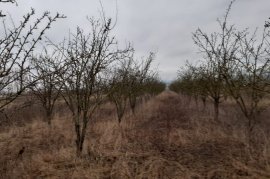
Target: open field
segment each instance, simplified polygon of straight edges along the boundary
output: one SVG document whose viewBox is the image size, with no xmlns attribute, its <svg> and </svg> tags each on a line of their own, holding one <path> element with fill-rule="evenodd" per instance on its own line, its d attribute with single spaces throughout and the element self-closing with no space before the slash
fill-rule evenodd
<svg viewBox="0 0 270 179">
<path fill-rule="evenodd" d="M 251 140 L 247 137 L 245 124 L 242 116 L 237 107 L 232 104 L 221 104 L 220 122 L 215 122 L 212 117 L 212 106 L 209 102 L 204 110 L 203 104 L 197 104 L 192 100 L 169 91 L 164 92 L 137 107 L 135 116 L 129 111 L 124 117 L 122 125 L 118 125 L 114 107 L 110 104 L 105 104 L 95 115 L 95 120 L 90 122 L 82 157 L 77 158 L 75 150 L 75 134 L 73 126 L 68 110 L 63 106 L 57 105 L 54 119 L 50 128 L 43 120 L 39 107 L 36 105 L 30 109 L 25 108 L 1 125 L 0 140 L 0 178 L 111 178 L 120 179 L 133 178 L 137 179 L 158 178 L 270 178 L 270 145 L 269 140 L 270 130 L 270 123 L 264 120 L 269 119 L 270 109 L 262 114 L 262 123 L 257 126 Z"/>
<path fill-rule="evenodd" d="M 254 1 L 228 0 L 150 1 L 106 1 L 102 0 L 88 1 L 46 1 L 0 0 L 0 19 L 2 23 L 0 30 L 0 179 L 70 179 L 219 179 L 270 179 L 270 33 L 269 0 Z"/>
</svg>

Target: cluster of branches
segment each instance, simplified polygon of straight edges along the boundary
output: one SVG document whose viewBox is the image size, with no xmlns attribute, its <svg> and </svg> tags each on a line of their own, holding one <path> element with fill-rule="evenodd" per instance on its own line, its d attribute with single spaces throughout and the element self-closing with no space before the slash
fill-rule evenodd
<svg viewBox="0 0 270 179">
<path fill-rule="evenodd" d="M 3 34 L 0 38 L 0 110 L 3 110 L 4 107 L 13 101 L 29 87 L 33 84 L 26 80 L 27 75 L 30 71 L 29 60 L 31 58 L 32 54 L 38 43 L 41 40 L 45 33 L 57 19 L 65 17 L 59 14 L 52 17 L 49 12 L 45 12 L 42 16 L 38 18 L 33 23 L 29 22 L 32 21 L 36 12 L 33 8 L 31 11 L 24 16 L 18 25 L 12 24 L 12 28 L 7 26 L 6 21 L 3 21 Z M 0 1 L 0 3 L 7 2 L 12 3 L 16 1 L 10 1 Z"/>
<path fill-rule="evenodd" d="M 215 109 L 215 119 L 218 120 L 219 110 L 219 104 L 229 96 L 230 98 L 234 99 L 248 121 L 248 128 L 250 133 L 258 122 L 258 116 L 267 106 L 263 102 L 264 97 L 268 95 L 270 91 L 270 46 L 269 41 L 270 37 L 269 31 L 266 25 L 260 39 L 257 36 L 257 31 L 251 34 L 248 28 L 242 31 L 237 30 L 234 25 L 229 25 L 227 20 L 232 4 L 231 3 L 224 17 L 223 21 L 218 21 L 219 23 L 220 31 L 209 34 L 205 33 L 200 29 L 193 33 L 193 39 L 205 59 L 198 66 L 188 64 L 186 69 L 182 70 L 179 75 L 179 79 L 170 85 L 172 90 L 197 97 L 201 97 L 204 101 L 206 97 L 212 99 Z"/>
</svg>

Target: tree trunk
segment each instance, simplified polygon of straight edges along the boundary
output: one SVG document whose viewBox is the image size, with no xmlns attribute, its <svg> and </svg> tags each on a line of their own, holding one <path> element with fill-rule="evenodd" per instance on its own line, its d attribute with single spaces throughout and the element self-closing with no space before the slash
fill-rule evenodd
<svg viewBox="0 0 270 179">
<path fill-rule="evenodd" d="M 85 138 L 87 125 L 87 121 L 86 118 L 81 119 L 83 120 L 83 124 L 80 124 L 78 119 L 76 122 L 75 120 L 75 130 L 77 138 L 76 139 L 76 149 L 77 157 L 80 157 L 82 153 L 83 149 L 83 146 Z M 82 127 L 80 126 L 82 125 Z"/>
<path fill-rule="evenodd" d="M 135 114 L 136 101 L 136 97 L 130 97 L 129 102 L 130 102 L 130 106 L 132 110 L 132 113 Z"/>
<path fill-rule="evenodd" d="M 207 98 L 203 97 L 201 99 L 203 103 L 203 111 L 205 111 L 206 105 L 206 99 Z"/>
<path fill-rule="evenodd" d="M 125 113 L 126 104 L 125 99 L 123 103 L 123 101 L 119 101 L 114 104 L 116 104 L 116 108 L 117 112 L 118 121 L 120 124 Z"/>
<path fill-rule="evenodd" d="M 124 111 L 120 110 L 122 109 L 117 109 L 118 123 L 121 123 L 123 115 L 124 115 Z"/>
<path fill-rule="evenodd" d="M 76 152 L 78 157 L 80 157 L 82 152 L 82 148 L 81 133 L 80 124 L 79 124 L 75 122 L 75 126 L 76 138 Z"/>
<path fill-rule="evenodd" d="M 84 140 L 80 139 L 78 140 L 77 138 L 76 142 L 78 141 L 80 142 L 76 143 L 76 150 L 77 157 L 80 157 L 82 154 Z"/>
<path fill-rule="evenodd" d="M 219 115 L 219 105 L 220 101 L 219 103 L 219 98 L 215 98 L 217 99 L 214 99 L 214 117 L 215 121 L 218 121 Z"/>
<path fill-rule="evenodd" d="M 49 126 L 51 126 L 52 116 L 52 111 L 48 110 L 46 110 L 46 120 Z"/>
<path fill-rule="evenodd" d="M 246 116 L 248 120 L 247 136 L 248 138 L 249 145 L 255 144 L 253 143 L 256 141 L 254 137 L 254 133 L 252 132 L 254 132 L 254 128 L 256 124 L 256 123 L 255 119 L 256 120 L 254 115 L 250 114 L 252 115 Z"/>
<path fill-rule="evenodd" d="M 247 116 L 248 120 L 248 128 L 250 135 L 252 133 L 254 128 L 256 124 L 256 116 L 253 114 L 249 115 L 251 116 Z"/>
</svg>

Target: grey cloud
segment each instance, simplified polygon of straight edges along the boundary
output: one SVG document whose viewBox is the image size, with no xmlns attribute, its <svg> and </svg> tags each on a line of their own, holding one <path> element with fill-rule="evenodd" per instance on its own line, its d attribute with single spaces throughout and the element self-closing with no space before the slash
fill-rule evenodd
<svg viewBox="0 0 270 179">
<path fill-rule="evenodd" d="M 114 31 L 120 43 L 124 45 L 127 41 L 131 41 L 135 46 L 138 56 L 146 56 L 149 51 L 158 51 L 155 65 L 159 67 L 160 74 L 163 80 L 169 81 L 176 77 L 177 71 L 180 66 L 184 64 L 185 60 L 199 60 L 200 58 L 197 53 L 197 49 L 194 45 L 191 37 L 193 32 L 199 27 L 208 32 L 216 31 L 218 27 L 216 20 L 224 15 L 225 11 L 231 0 L 117 0 L 118 12 L 118 18 L 117 25 Z M 9 11 L 16 20 L 29 10 L 31 6 L 39 13 L 48 10 L 54 13 L 59 12 L 65 14 L 68 18 L 57 22 L 48 34 L 52 40 L 59 41 L 68 34 L 69 29 L 73 30 L 77 25 L 87 29 L 88 26 L 86 16 L 98 16 L 101 8 L 98 0 L 18 0 L 19 7 L 8 6 L 4 8 Z M 252 27 L 253 29 L 257 27 L 263 27 L 264 22 L 270 15 L 269 9 L 270 5 L 270 0 L 237 0 L 232 9 L 230 16 L 230 22 L 236 24 L 238 28 Z M 102 0 L 106 14 L 114 18 L 116 14 L 116 0 Z"/>
</svg>

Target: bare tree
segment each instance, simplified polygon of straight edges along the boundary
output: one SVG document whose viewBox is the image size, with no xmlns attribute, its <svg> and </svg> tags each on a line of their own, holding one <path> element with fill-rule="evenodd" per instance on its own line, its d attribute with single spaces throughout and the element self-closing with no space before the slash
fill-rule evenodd
<svg viewBox="0 0 270 179">
<path fill-rule="evenodd" d="M 122 50 L 118 50 L 115 38 L 110 36 L 112 29 L 111 19 L 103 17 L 100 20 L 88 19 L 90 24 L 91 32 L 87 34 L 83 32 L 83 29 L 77 28 L 76 34 L 71 34 L 67 46 L 58 47 L 65 56 L 65 65 L 67 68 L 64 73 L 60 74 L 64 84 L 63 89 L 63 97 L 72 114 L 76 135 L 76 143 L 77 155 L 80 156 L 82 152 L 88 124 L 92 118 L 95 111 L 106 98 L 106 84 L 108 83 L 105 75 L 108 68 L 112 65 L 116 58 L 121 53 L 125 53 L 130 50 L 129 48 Z"/>
<path fill-rule="evenodd" d="M 241 32 L 238 32 L 233 25 L 229 26 L 228 27 L 227 20 L 233 1 L 232 1 L 229 6 L 225 15 L 223 21 L 218 20 L 220 29 L 220 32 L 214 32 L 209 35 L 205 33 L 199 28 L 193 35 L 193 39 L 195 44 L 199 47 L 200 51 L 204 56 L 206 63 L 202 66 L 200 70 L 204 78 L 207 83 L 206 87 L 209 96 L 213 99 L 215 112 L 215 119 L 218 120 L 219 109 L 219 105 L 222 100 L 226 94 L 225 85 L 223 77 L 223 71 L 226 67 L 231 59 L 233 59 L 237 52 L 239 43 L 239 39 L 245 34 L 245 31 Z"/>
<path fill-rule="evenodd" d="M 130 80 L 129 79 L 131 70 L 132 59 L 127 59 L 129 60 L 122 61 L 119 68 L 116 68 L 113 74 L 114 75 L 112 81 L 111 86 L 109 89 L 108 94 L 110 101 L 112 101 L 116 108 L 118 120 L 119 123 L 121 123 L 122 117 L 123 117 L 126 110 L 127 102 L 130 90 L 130 86 L 129 84 Z"/>
<path fill-rule="evenodd" d="M 41 54 L 37 57 L 33 57 L 30 62 L 31 70 L 30 79 L 33 84 L 29 87 L 33 93 L 41 103 L 42 107 L 44 108 L 45 114 L 45 118 L 49 125 L 51 125 L 51 122 L 54 108 L 56 101 L 59 97 L 62 90 L 62 88 L 63 84 L 59 78 L 59 74 L 64 72 L 63 71 L 64 67 L 62 67 L 63 64 L 61 60 L 63 56 L 56 51 L 55 51 L 51 54 L 49 54 L 45 49 L 45 54 Z"/>
<path fill-rule="evenodd" d="M 147 59 L 142 61 L 142 63 L 140 64 L 136 64 L 134 61 L 134 67 L 131 68 L 133 69 L 131 72 L 129 78 L 129 85 L 130 87 L 128 99 L 129 99 L 130 106 L 132 110 L 133 114 L 135 114 L 135 109 L 138 97 L 140 97 L 143 93 L 143 85 L 145 81 L 151 74 L 150 68 L 155 56 L 155 54 L 151 52 Z"/>
<path fill-rule="evenodd" d="M 228 64 L 224 70 L 224 78 L 226 82 L 226 87 L 232 97 L 233 97 L 248 121 L 248 126 L 249 132 L 252 132 L 255 125 L 259 122 L 257 117 L 267 106 L 263 105 L 263 99 L 269 92 L 269 84 L 268 82 L 270 74 L 270 45 L 268 41 L 269 37 L 269 32 L 265 29 L 263 33 L 261 41 L 257 42 L 256 32 L 250 37 L 246 34 L 244 37 L 240 36 L 236 36 L 239 38 L 239 42 L 238 54 L 231 59 Z"/>
</svg>

